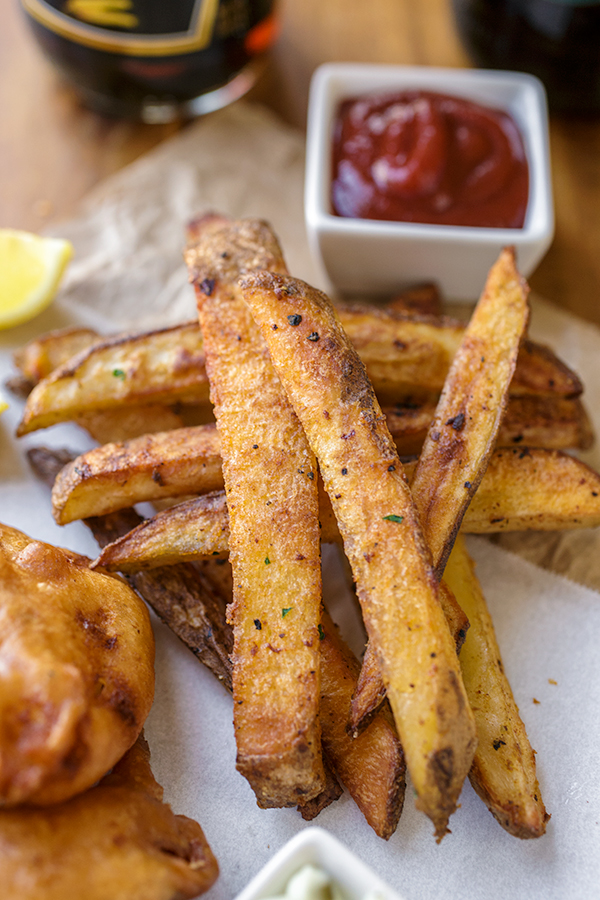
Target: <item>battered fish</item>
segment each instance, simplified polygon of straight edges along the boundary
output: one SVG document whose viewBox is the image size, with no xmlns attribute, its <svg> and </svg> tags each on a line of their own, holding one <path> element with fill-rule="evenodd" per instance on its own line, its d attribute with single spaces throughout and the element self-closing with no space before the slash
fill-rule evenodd
<svg viewBox="0 0 600 900">
<path fill-rule="evenodd" d="M 59 803 L 92 786 L 121 758 L 137 739 L 152 704 L 154 689 L 154 641 L 147 608 L 127 584 L 104 573 L 89 570 L 87 558 L 32 539 L 10 527 L 0 524 L 0 806 Z"/>
<path fill-rule="evenodd" d="M 184 900 L 195 897 L 213 884 L 218 874 L 218 866 L 199 825 L 185 816 L 175 816 L 168 805 L 162 803 L 162 789 L 154 779 L 150 768 L 148 745 L 141 737 L 124 758 L 96 787 L 64 803 L 41 809 L 24 808 L 0 811 L 0 869 L 2 873 L 2 896 L 8 900 L 133 900 Z"/>
</svg>

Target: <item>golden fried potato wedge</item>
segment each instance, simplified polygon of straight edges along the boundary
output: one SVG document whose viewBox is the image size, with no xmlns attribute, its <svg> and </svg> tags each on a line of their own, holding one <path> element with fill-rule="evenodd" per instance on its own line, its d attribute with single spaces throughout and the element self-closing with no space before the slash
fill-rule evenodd
<svg viewBox="0 0 600 900">
<path fill-rule="evenodd" d="M 303 425 L 317 459 L 342 534 L 346 554 L 351 564 L 367 630 L 377 653 L 419 806 L 432 820 L 439 840 L 443 836 L 470 766 L 476 742 L 475 727 L 461 679 L 457 657 L 437 595 L 437 585 L 399 458 L 360 358 L 339 325 L 327 297 L 296 279 L 265 272 L 243 278 L 244 297 L 257 321 L 287 393 Z"/>
<path fill-rule="evenodd" d="M 214 216 L 201 221 L 194 229 L 194 240 L 186 252 L 186 260 L 195 287 L 211 394 L 220 439 L 230 527 L 229 545 L 234 584 L 233 601 L 229 611 L 234 633 L 233 666 L 234 725 L 237 748 L 237 769 L 249 780 L 261 808 L 292 806 L 323 791 L 324 783 L 319 716 L 320 680 L 319 626 L 321 597 L 320 544 L 316 463 L 300 424 L 284 392 L 260 334 L 240 294 L 237 282 L 239 275 L 259 268 L 286 271 L 280 248 L 269 227 L 257 220 L 227 222 Z"/>
<path fill-rule="evenodd" d="M 337 312 L 342 325 L 364 363 L 378 397 L 387 403 L 429 392 L 437 395 L 443 387 L 451 362 L 461 343 L 465 325 L 451 319 L 420 316 L 416 317 L 369 306 L 340 307 Z M 511 396 L 533 395 L 574 397 L 582 394 L 583 388 L 580 380 L 549 348 L 525 339 L 522 345 L 510 389 Z"/>
<path fill-rule="evenodd" d="M 80 327 L 71 327 L 66 329 L 56 330 L 45 334 L 34 339 L 13 353 L 13 362 L 24 378 L 28 380 L 32 387 L 48 376 L 57 368 L 75 356 L 101 340 L 100 334 L 91 329 Z"/>
<path fill-rule="evenodd" d="M 118 335 L 95 344 L 69 360 L 34 387 L 28 399 L 18 431 L 20 435 L 64 421 L 75 419 L 82 414 L 127 406 L 208 402 L 208 383 L 204 366 L 204 353 L 197 323 L 189 323 L 138 335 Z"/>
<path fill-rule="evenodd" d="M 208 389 L 201 335 L 196 322 L 136 335 L 117 335 L 97 341 L 93 333 L 86 332 L 80 338 L 91 345 L 72 359 L 63 357 L 69 346 L 60 335 L 40 338 L 44 353 L 28 344 L 17 358 L 17 364 L 23 373 L 32 373 L 30 385 L 37 384 L 38 374 L 46 373 L 28 400 L 18 433 L 23 434 L 92 412 L 124 406 L 137 406 L 149 404 L 204 403 L 208 402 Z M 342 324 L 366 365 L 369 376 L 380 399 L 393 402 L 417 395 L 437 394 L 441 390 L 452 359 L 461 342 L 464 326 L 450 319 L 430 317 L 415 317 L 393 311 L 368 307 L 340 307 L 338 313 Z M 582 391 L 581 381 L 547 348 L 525 340 L 510 389 L 511 395 L 578 396 Z M 47 371 L 56 362 L 60 367 Z"/>
<path fill-rule="evenodd" d="M 324 611 L 321 630 L 322 678 L 321 715 L 323 745 L 340 779 L 350 792 L 369 824 L 379 836 L 387 840 L 394 833 L 403 807 L 405 790 L 405 768 L 404 755 L 389 711 L 385 708 L 372 718 L 367 728 L 355 739 L 351 738 L 346 727 L 347 712 L 356 683 L 360 667 L 359 662 L 342 640 L 331 618 Z"/>
<path fill-rule="evenodd" d="M 146 900 L 190 900 L 211 887 L 218 875 L 218 866 L 200 826 L 193 819 L 174 815 L 169 806 L 162 802 L 163 791 L 152 775 L 147 744 L 141 737 L 107 776 L 97 785 L 78 797 L 43 809 L 23 808 L 0 811 L 0 856 L 2 860 L 2 892 L 5 897 L 23 900 L 64 900 L 84 897 L 88 900 L 129 900 L 142 897 Z"/>
<path fill-rule="evenodd" d="M 0 805 L 9 806 L 25 803 L 44 804 L 61 802 L 92 786 L 136 740 L 151 707 L 154 689 L 154 640 L 147 610 L 140 598 L 123 582 L 103 573 L 88 570 L 88 559 L 35 540 L 8 526 L 0 525 Z"/>
<path fill-rule="evenodd" d="M 386 694 L 377 657 L 370 643 L 368 643 L 363 658 L 361 670 L 351 702 L 347 728 L 355 738 L 364 728 L 385 698 Z M 469 626 L 469 621 L 446 582 L 442 579 L 439 584 L 439 598 L 457 653 L 461 651 Z"/>
<path fill-rule="evenodd" d="M 465 684 L 477 726 L 478 744 L 469 777 L 473 787 L 505 830 L 519 838 L 534 838 L 544 834 L 549 817 L 545 809 L 536 775 L 535 757 L 503 667 L 492 621 L 475 572 L 475 566 L 467 551 L 464 539 L 459 535 L 447 564 L 445 576 L 472 624 L 459 657 Z"/>
<path fill-rule="evenodd" d="M 497 435 L 496 447 L 524 446 L 551 449 L 588 449 L 594 444 L 594 434 L 589 418 L 580 398 L 532 396 L 510 397 Z M 433 401 L 422 401 L 410 400 L 384 409 L 387 423 L 400 455 L 419 455 L 435 413 L 436 405 Z"/>
<path fill-rule="evenodd" d="M 485 475 L 463 521 L 463 531 L 480 534 L 497 532 L 534 530 L 547 531 L 596 526 L 600 524 L 600 476 L 583 462 L 560 451 L 522 448 L 497 450 L 492 456 Z M 510 482 L 510 491 L 505 490 Z"/>
<path fill-rule="evenodd" d="M 412 481 L 413 496 L 438 579 L 442 573 L 466 510 L 481 481 L 494 446 L 504 411 L 521 341 L 526 330 L 529 314 L 528 298 L 529 288 L 516 269 L 514 251 L 509 248 L 503 250 L 490 272 L 484 289 L 454 357 Z"/>
<path fill-rule="evenodd" d="M 222 489 L 223 483 L 219 442 L 214 424 L 148 435 L 120 444 L 106 444 L 80 456 L 64 468 L 57 479 L 52 494 L 53 515 L 59 525 L 78 519 L 101 515 L 148 500 Z"/>
</svg>

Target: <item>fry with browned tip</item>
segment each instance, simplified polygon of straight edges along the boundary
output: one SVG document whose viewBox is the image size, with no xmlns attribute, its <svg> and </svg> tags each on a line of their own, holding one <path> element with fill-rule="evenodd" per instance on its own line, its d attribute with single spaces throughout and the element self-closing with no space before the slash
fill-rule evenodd
<svg viewBox="0 0 600 900">
<path fill-rule="evenodd" d="M 472 624 L 459 657 L 465 685 L 477 725 L 478 745 L 469 777 L 475 790 L 504 829 L 518 838 L 535 838 L 544 834 L 549 816 L 545 809 L 536 775 L 535 757 L 503 667 L 491 617 L 463 537 L 459 535 L 446 567 L 446 577 Z"/>
<path fill-rule="evenodd" d="M 437 576 L 441 576 L 466 510 L 482 479 L 495 443 L 508 398 L 509 387 L 516 365 L 519 349 L 529 318 L 528 285 L 516 270 L 514 249 L 505 248 L 490 271 L 484 290 L 470 320 L 453 360 L 415 472 L 412 489 L 426 541 L 430 548 Z"/>
<path fill-rule="evenodd" d="M 260 334 L 237 288 L 237 275 L 262 267 L 286 271 L 278 243 L 266 225 L 256 220 L 230 223 L 214 216 L 199 223 L 185 257 L 196 289 L 210 388 L 220 439 L 230 525 L 229 543 L 234 585 L 233 602 L 229 611 L 234 630 L 233 669 L 234 723 L 237 746 L 237 767 L 253 786 L 260 807 L 294 806 L 317 795 L 324 786 L 319 717 L 320 663 L 318 630 L 321 598 L 320 549 L 316 463 L 298 420 L 287 399 Z"/>
<path fill-rule="evenodd" d="M 267 271 L 242 279 L 243 295 L 262 331 L 274 363 L 319 462 L 353 572 L 367 630 L 377 652 L 419 806 L 432 819 L 438 840 L 445 834 L 473 756 L 476 742 L 474 721 L 467 700 L 453 643 L 437 595 L 437 585 L 399 458 L 362 362 L 338 323 L 327 297 L 300 281 Z"/>
</svg>

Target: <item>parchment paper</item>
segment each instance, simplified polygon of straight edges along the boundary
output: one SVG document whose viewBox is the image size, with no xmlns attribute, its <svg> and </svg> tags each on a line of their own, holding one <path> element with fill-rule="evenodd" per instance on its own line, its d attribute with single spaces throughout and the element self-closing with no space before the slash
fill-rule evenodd
<svg viewBox="0 0 600 900">
<path fill-rule="evenodd" d="M 409 900 L 511 897 L 520 900 L 600 897 L 599 673 L 600 595 L 536 567 L 481 538 L 469 541 L 496 625 L 505 665 L 538 757 L 538 774 L 547 807 L 553 817 L 546 836 L 538 841 L 520 842 L 501 830 L 467 784 L 460 809 L 451 820 L 452 833 L 437 847 L 428 821 L 414 810 L 410 792 L 397 833 L 387 844 L 373 834 L 348 795 L 323 812 L 316 822 L 331 830 Z M 77 218 L 51 230 L 74 241 L 76 255 L 56 304 L 34 322 L 0 335 L 0 376 L 3 382 L 12 372 L 10 352 L 42 331 L 74 322 L 92 323 L 104 332 L 195 318 L 194 299 L 180 258 L 186 220 L 211 208 L 234 215 L 258 215 L 270 220 L 278 232 L 292 272 L 322 287 L 325 279 L 309 255 L 302 215 L 303 139 L 261 108 L 239 103 L 200 122 L 101 185 L 83 205 Z M 295 810 L 258 810 L 247 782 L 236 773 L 230 697 L 163 625 L 157 623 L 157 696 L 146 730 L 153 756 L 153 767 L 174 809 L 200 820 L 221 866 L 221 878 L 207 896 L 211 900 L 232 898 L 287 839 L 306 826 Z M 3 391 L 12 408 L 0 418 L 0 519 L 37 537 L 95 556 L 95 542 L 79 522 L 60 530 L 51 520 L 48 490 L 34 480 L 23 457 L 24 447 L 41 443 L 85 449 L 90 443 L 74 426 L 61 426 L 17 442 L 13 436 L 21 405 Z M 600 427 L 600 332 L 534 297 L 531 336 L 549 343 L 584 379 L 589 409 L 597 431 Z M 600 587 L 600 539 L 596 531 L 548 535 L 504 535 L 498 541 L 525 556 L 584 584 Z M 325 551 L 325 600 L 357 648 L 362 634 L 335 549 Z M 585 455 L 590 464 L 600 466 L 597 449 Z"/>
</svg>

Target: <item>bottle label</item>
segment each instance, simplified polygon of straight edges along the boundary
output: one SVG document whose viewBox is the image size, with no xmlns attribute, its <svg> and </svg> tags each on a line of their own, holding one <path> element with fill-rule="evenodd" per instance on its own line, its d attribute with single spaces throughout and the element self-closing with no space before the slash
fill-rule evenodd
<svg viewBox="0 0 600 900">
<path fill-rule="evenodd" d="M 99 50 L 133 56 L 154 56 L 177 55 L 201 50 L 211 44 L 220 0 L 181 0 L 177 2 L 160 0 L 21 0 L 23 7 L 30 16 L 50 30 L 76 43 Z M 241 6 L 234 1 L 223 6 Z M 247 3 L 241 2 L 245 12 Z"/>
</svg>

